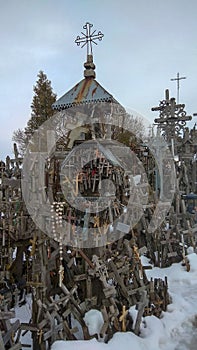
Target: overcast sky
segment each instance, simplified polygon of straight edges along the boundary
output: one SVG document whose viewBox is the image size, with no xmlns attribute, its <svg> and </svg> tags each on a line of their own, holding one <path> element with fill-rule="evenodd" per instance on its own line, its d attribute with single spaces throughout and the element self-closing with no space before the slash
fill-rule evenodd
<svg viewBox="0 0 197 350">
<path fill-rule="evenodd" d="M 169 80 L 176 77 L 177 72 L 188 78 L 180 82 L 180 102 L 185 103 L 188 114 L 197 113 L 197 0 L 74 0 L 0 0 L 0 79 L 1 83 L 0 94 L 0 159 L 4 159 L 7 154 L 11 155 L 12 149 L 12 135 L 14 130 L 25 127 L 30 115 L 30 109 L 33 93 L 33 86 L 36 82 L 38 71 L 43 70 L 51 81 L 54 92 L 60 97 L 83 78 L 83 64 L 86 58 L 86 49 L 77 46 L 74 41 L 81 32 L 83 26 L 87 21 L 94 24 L 94 29 L 99 30 L 104 33 L 104 38 L 98 45 L 93 48 L 94 60 L 96 67 L 96 79 L 107 90 L 123 105 L 137 111 L 152 121 L 157 115 L 149 110 L 164 98 L 164 89 L 169 88 L 172 96 L 176 97 L 176 83 Z"/>
</svg>

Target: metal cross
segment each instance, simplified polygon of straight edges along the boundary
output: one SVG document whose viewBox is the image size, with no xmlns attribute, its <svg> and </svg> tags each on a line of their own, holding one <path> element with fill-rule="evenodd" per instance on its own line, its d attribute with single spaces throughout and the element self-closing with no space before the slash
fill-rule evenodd
<svg viewBox="0 0 197 350">
<path fill-rule="evenodd" d="M 185 77 L 180 77 L 179 73 L 178 71 L 177 76 L 176 78 L 172 78 L 171 81 L 177 81 L 177 103 L 179 103 L 179 98 L 180 84 L 180 80 L 185 79 L 187 78 Z"/>
<path fill-rule="evenodd" d="M 190 116 L 186 115 L 186 111 L 184 110 L 185 106 L 184 104 L 176 104 L 175 98 L 169 98 L 169 92 L 170 91 L 166 90 L 165 100 L 161 101 L 158 107 L 154 107 L 150 109 L 153 111 L 159 111 L 160 113 L 159 118 L 156 118 L 154 121 L 164 133 L 164 135 L 167 141 L 171 142 L 171 139 L 176 137 L 180 135 L 181 130 L 183 130 L 186 124 L 186 122 L 191 120 L 193 118 Z"/>
<path fill-rule="evenodd" d="M 86 44 L 87 46 L 87 55 L 92 55 L 92 43 L 93 43 L 97 45 L 98 44 L 94 41 L 98 39 L 100 42 L 105 34 L 100 33 L 102 32 L 100 30 L 97 34 L 93 34 L 97 31 L 95 29 L 91 34 L 91 27 L 93 27 L 93 25 L 88 22 L 83 26 L 83 29 L 86 29 L 86 34 L 82 32 L 80 33 L 84 36 L 83 37 L 77 36 L 75 42 L 78 46 L 81 44 L 82 44 L 81 48 L 83 48 Z"/>
</svg>

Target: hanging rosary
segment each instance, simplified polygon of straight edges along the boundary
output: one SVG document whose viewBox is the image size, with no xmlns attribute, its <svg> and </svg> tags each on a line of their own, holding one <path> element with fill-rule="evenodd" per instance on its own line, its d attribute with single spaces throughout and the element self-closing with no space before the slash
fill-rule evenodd
<svg viewBox="0 0 197 350">
<path fill-rule="evenodd" d="M 64 277 L 63 255 L 63 240 L 62 233 L 63 221 L 62 219 L 64 207 L 65 202 L 53 202 L 53 204 L 51 206 L 51 212 L 52 226 L 52 230 L 53 236 L 55 241 L 59 241 L 59 286 L 61 287 Z M 56 234 L 59 233 L 59 236 Z"/>
</svg>

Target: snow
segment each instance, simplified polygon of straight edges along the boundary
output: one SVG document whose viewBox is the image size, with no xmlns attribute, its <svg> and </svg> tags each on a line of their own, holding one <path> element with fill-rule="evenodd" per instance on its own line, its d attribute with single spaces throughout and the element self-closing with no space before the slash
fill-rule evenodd
<svg viewBox="0 0 197 350">
<path fill-rule="evenodd" d="M 20 307 L 19 306 L 15 308 L 15 318 L 11 320 L 13 322 L 18 319 L 19 319 L 21 323 L 27 323 L 31 320 L 32 304 L 31 295 L 27 295 L 25 298 L 26 300 L 26 304 Z M 32 345 L 32 341 L 31 334 L 32 333 L 28 332 L 26 334 L 21 337 L 21 341 L 23 344 L 27 344 Z M 22 333 L 23 335 L 23 332 Z"/>
<path fill-rule="evenodd" d="M 108 346 L 106 344 L 98 342 L 97 340 L 93 339 L 92 340 L 84 341 L 56 341 L 52 346 L 51 350 L 92 350 L 108 350 Z"/>
<path fill-rule="evenodd" d="M 166 269 L 155 268 L 146 271 L 148 278 L 153 277 L 161 278 L 168 277 L 169 291 L 172 298 L 172 302 L 168 307 L 167 311 L 163 313 L 161 319 L 151 316 L 144 318 L 141 327 L 141 333 L 139 338 L 131 332 L 121 333 L 117 332 L 110 341 L 106 344 L 99 340 L 94 339 L 86 341 L 82 340 L 74 341 L 57 341 L 52 345 L 51 350 L 120 350 L 121 348 L 125 350 L 188 350 L 196 350 L 197 334 L 197 256 L 191 249 L 187 249 L 190 253 L 188 256 L 191 268 L 189 273 L 185 267 L 180 264 L 174 264 Z M 85 317 L 85 321 L 91 334 L 99 333 L 103 322 L 101 313 L 96 310 L 90 310 Z M 145 265 L 149 264 L 147 258 L 143 257 L 141 262 Z M 132 307 L 130 310 L 132 316 L 136 317 L 136 310 Z"/>
<path fill-rule="evenodd" d="M 89 310 L 85 315 L 84 320 L 87 326 L 88 326 L 89 334 L 92 335 L 96 334 L 99 335 L 104 322 L 102 314 L 100 311 L 96 310 L 92 309 L 94 310 Z"/>
</svg>

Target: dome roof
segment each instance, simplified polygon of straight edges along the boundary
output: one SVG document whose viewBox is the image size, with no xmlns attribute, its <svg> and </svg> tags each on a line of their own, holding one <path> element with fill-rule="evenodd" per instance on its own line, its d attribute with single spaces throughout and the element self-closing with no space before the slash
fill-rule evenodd
<svg viewBox="0 0 197 350">
<path fill-rule="evenodd" d="M 86 77 L 78 83 L 71 89 L 56 101 L 52 106 L 54 110 L 63 110 L 73 106 L 81 104 L 85 104 L 95 102 L 109 102 L 118 103 L 109 92 L 104 89 L 93 77 Z"/>
</svg>

